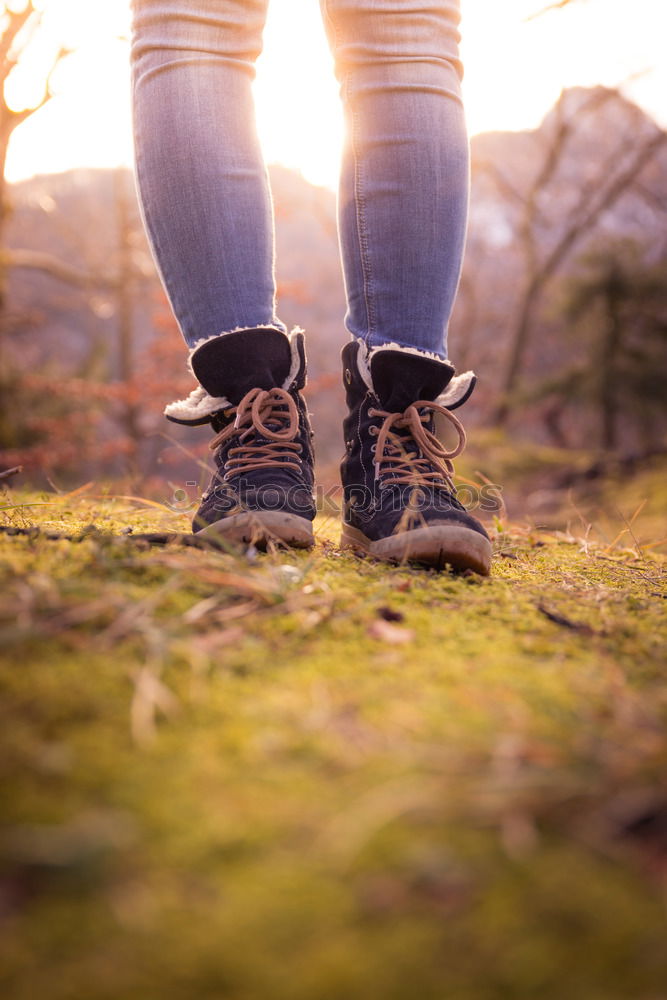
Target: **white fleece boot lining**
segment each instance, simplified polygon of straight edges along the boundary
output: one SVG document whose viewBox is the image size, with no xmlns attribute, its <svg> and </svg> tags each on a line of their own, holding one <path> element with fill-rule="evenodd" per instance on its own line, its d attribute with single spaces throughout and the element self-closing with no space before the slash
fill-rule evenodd
<svg viewBox="0 0 667 1000">
<path fill-rule="evenodd" d="M 164 415 L 178 422 L 204 422 L 206 418 L 218 410 L 230 408 L 231 404 L 225 397 L 211 397 L 203 387 L 199 385 L 185 399 L 173 401 L 164 408 Z"/>
<path fill-rule="evenodd" d="M 436 399 L 436 403 L 446 408 L 453 408 L 466 398 L 471 393 L 472 385 L 476 377 L 474 371 L 469 370 L 458 375 L 453 376 L 449 383 L 443 391 Z"/>
<path fill-rule="evenodd" d="M 354 337 L 360 347 L 357 356 L 357 360 L 360 376 L 370 391 L 374 391 L 371 378 L 370 365 L 371 357 L 383 351 L 391 350 L 426 358 L 455 368 L 451 361 L 444 359 L 433 353 L 412 347 L 404 347 L 393 342 L 369 348 L 363 339 Z M 453 376 L 443 392 L 434 400 L 440 405 L 448 408 L 454 406 L 463 399 L 470 391 L 471 384 L 475 378 L 474 371 L 468 371 Z"/>
<path fill-rule="evenodd" d="M 164 415 L 179 422 L 203 422 L 207 417 L 220 410 L 230 408 L 232 404 L 224 397 L 213 397 L 199 384 L 185 399 L 173 401 L 164 408 Z M 290 344 L 291 356 L 291 364 L 290 371 L 282 387 L 286 390 L 296 377 L 300 366 L 300 357 L 297 345 L 297 334 L 304 332 L 302 328 L 296 327 L 288 334 L 275 325 L 268 324 L 260 328 L 276 330 L 286 336 Z M 234 333 L 256 331 L 257 327 L 239 327 L 220 334 L 198 340 L 188 352 L 187 367 L 193 375 L 192 358 L 197 349 L 212 340 Z"/>
</svg>

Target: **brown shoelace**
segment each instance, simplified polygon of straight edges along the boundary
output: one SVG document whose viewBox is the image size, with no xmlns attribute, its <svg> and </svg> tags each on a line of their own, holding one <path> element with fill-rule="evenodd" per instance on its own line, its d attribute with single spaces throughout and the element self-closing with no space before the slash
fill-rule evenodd
<svg viewBox="0 0 667 1000">
<path fill-rule="evenodd" d="M 463 451 L 466 441 L 465 431 L 459 420 L 447 409 L 434 401 L 418 400 L 401 412 L 391 412 L 373 408 L 368 409 L 369 416 L 377 416 L 385 418 L 380 428 L 372 426 L 369 433 L 377 435 L 375 459 L 377 473 L 385 482 L 392 483 L 431 486 L 444 480 L 453 492 L 454 488 L 452 479 L 454 468 L 451 460 Z M 428 412 L 420 414 L 419 409 L 442 414 L 454 427 L 458 434 L 458 444 L 451 450 L 447 450 L 440 440 L 425 425 L 431 419 Z M 408 429 L 418 450 L 414 451 L 407 449 L 405 439 L 395 432 Z"/>
<path fill-rule="evenodd" d="M 258 469 L 274 467 L 287 468 L 300 471 L 300 464 L 297 455 L 301 450 L 301 445 L 293 440 L 298 432 L 298 412 L 295 402 L 286 390 L 277 387 L 269 390 L 251 389 L 241 400 L 236 408 L 235 420 L 222 429 L 212 440 L 209 446 L 214 451 L 237 433 L 240 445 L 229 449 L 224 479 L 231 474 L 243 473 Z M 256 441 L 257 434 L 265 439 L 260 443 Z M 266 425 L 270 423 L 278 426 L 278 430 Z"/>
</svg>

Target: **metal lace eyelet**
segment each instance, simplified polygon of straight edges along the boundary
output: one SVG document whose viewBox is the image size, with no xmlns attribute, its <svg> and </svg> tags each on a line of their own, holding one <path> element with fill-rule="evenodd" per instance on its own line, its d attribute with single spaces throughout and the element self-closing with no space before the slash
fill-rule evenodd
<svg viewBox="0 0 667 1000">
<path fill-rule="evenodd" d="M 376 425 L 372 425 L 369 429 L 369 434 L 372 436 L 376 436 L 379 434 L 379 430 L 377 426 Z"/>
<path fill-rule="evenodd" d="M 370 452 L 371 450 L 371 454 L 375 454 L 376 450 L 376 444 L 374 443 L 371 447 Z"/>
</svg>

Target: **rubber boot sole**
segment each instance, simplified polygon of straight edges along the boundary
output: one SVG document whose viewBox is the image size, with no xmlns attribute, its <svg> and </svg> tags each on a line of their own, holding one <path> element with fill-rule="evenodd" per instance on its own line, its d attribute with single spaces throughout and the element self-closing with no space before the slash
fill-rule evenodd
<svg viewBox="0 0 667 1000">
<path fill-rule="evenodd" d="M 253 545 L 260 549 L 265 549 L 269 543 L 297 548 L 310 548 L 315 544 L 311 520 L 292 514 L 275 511 L 244 511 L 218 520 L 195 532 L 197 536 L 219 539 L 232 545 Z"/>
<path fill-rule="evenodd" d="M 340 544 L 342 549 L 351 549 L 379 560 L 399 563 L 412 562 L 441 569 L 448 565 L 458 571 L 469 569 L 485 577 L 490 573 L 492 550 L 490 541 L 479 532 L 459 525 L 437 524 L 398 533 L 373 542 L 359 530 L 347 524 L 343 524 Z"/>
</svg>

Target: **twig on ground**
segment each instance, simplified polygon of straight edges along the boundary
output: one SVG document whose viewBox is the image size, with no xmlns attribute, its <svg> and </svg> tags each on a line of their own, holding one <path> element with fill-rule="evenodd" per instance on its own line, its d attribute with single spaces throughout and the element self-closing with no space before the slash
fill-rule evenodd
<svg viewBox="0 0 667 1000">
<path fill-rule="evenodd" d="M 573 621 L 565 616 L 556 612 L 551 611 L 542 603 L 538 603 L 537 608 L 544 616 L 554 623 L 580 633 L 592 635 L 596 634 L 596 630 L 584 623 Z"/>
<path fill-rule="evenodd" d="M 23 470 L 23 466 L 19 465 L 19 466 L 14 467 L 4 470 L 0 472 L 0 482 L 7 480 L 15 475 L 19 474 Z"/>
</svg>

